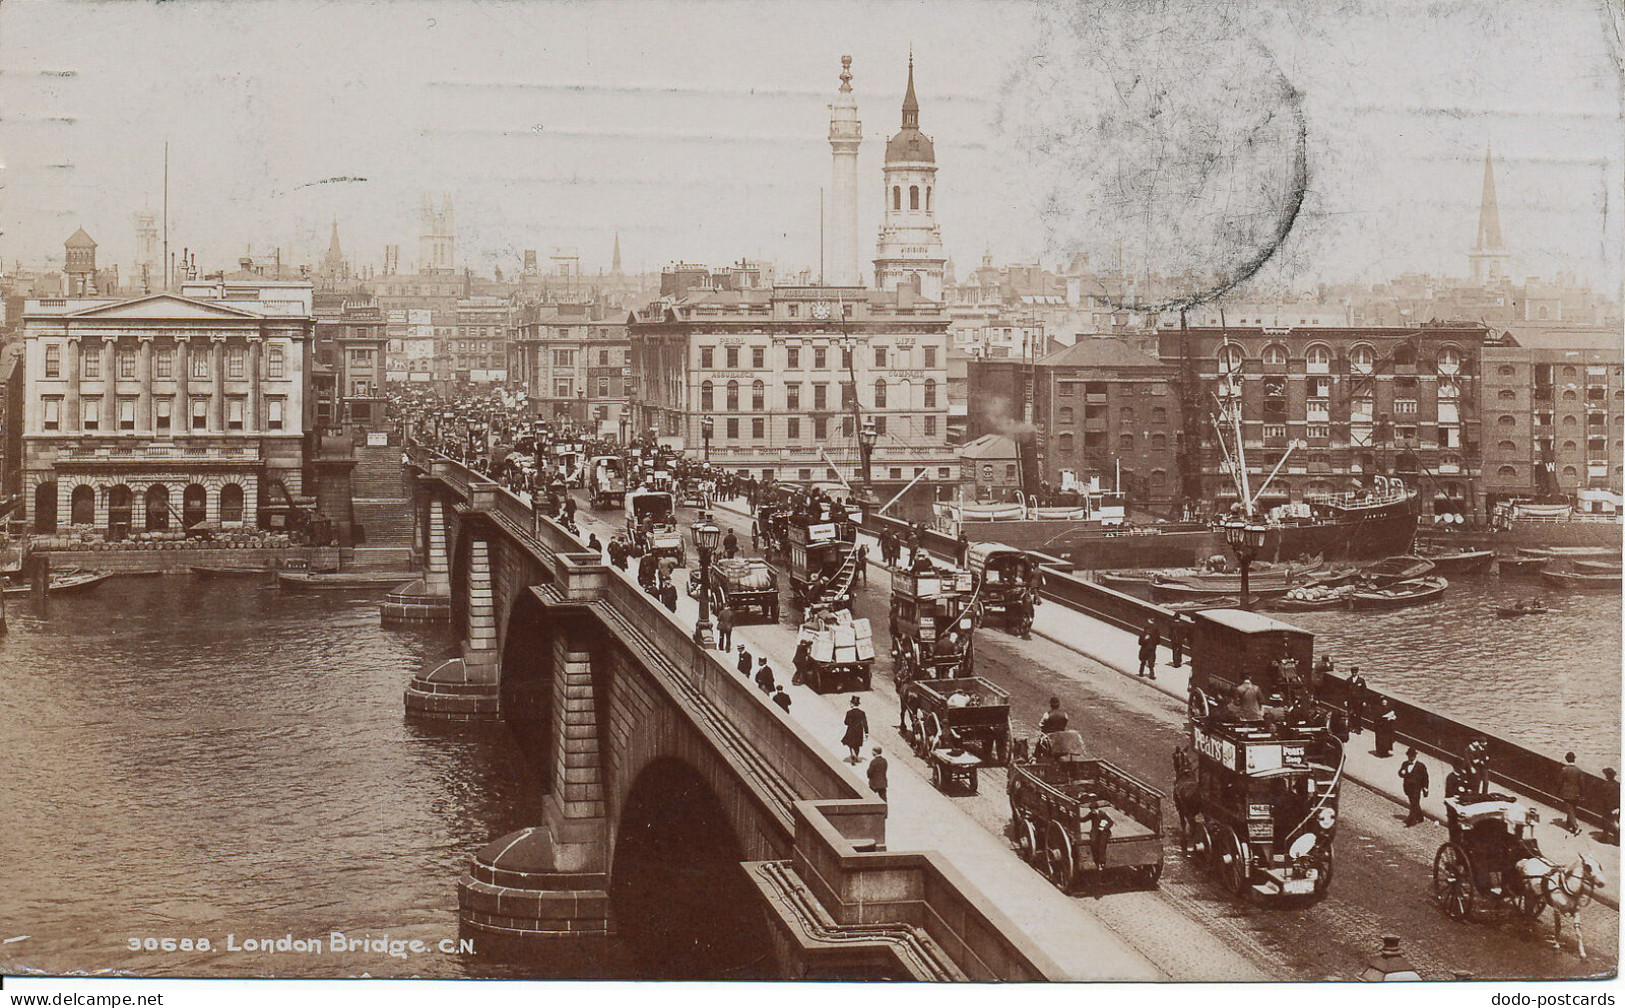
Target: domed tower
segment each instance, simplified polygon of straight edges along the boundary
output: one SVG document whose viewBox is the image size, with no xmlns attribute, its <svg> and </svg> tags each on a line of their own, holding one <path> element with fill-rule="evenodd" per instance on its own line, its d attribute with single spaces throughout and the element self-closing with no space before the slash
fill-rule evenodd
<svg viewBox="0 0 1625 1008">
<path fill-rule="evenodd" d="M 915 92 L 912 57 L 910 53 L 907 88 L 902 106 L 902 128 L 888 141 L 883 168 L 885 213 L 877 242 L 875 265 L 875 287 L 884 290 L 895 290 L 901 285 L 913 285 L 924 298 L 942 300 L 945 256 L 936 217 L 935 178 L 937 169 L 932 140 L 919 130 L 919 107 Z"/>
<path fill-rule="evenodd" d="M 833 160 L 830 230 L 831 236 L 826 267 L 827 282 L 837 285 L 856 286 L 862 283 L 859 261 L 857 190 L 858 185 L 857 162 L 862 133 L 852 88 L 851 55 L 842 55 L 841 86 L 836 101 L 829 106 L 831 113 L 829 136 Z"/>
</svg>

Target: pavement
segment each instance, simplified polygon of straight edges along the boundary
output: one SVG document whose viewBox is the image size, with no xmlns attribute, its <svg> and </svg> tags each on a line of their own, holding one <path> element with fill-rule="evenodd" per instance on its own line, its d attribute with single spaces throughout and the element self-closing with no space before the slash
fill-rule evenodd
<svg viewBox="0 0 1625 1008">
<path fill-rule="evenodd" d="M 1073 980 L 1162 981 L 1173 979 L 1124 938 L 1018 858 L 1004 839 L 989 832 L 930 784 L 923 764 L 913 758 L 889 722 L 895 721 L 895 704 L 890 712 L 872 693 L 859 694 L 869 716 L 871 732 L 862 749 L 864 761 L 850 766 L 849 775 L 860 789 L 867 790 L 867 760 L 871 746 L 879 742 L 888 756 L 888 779 L 886 843 L 888 850 L 931 850 L 937 852 L 986 896 Z M 848 694 L 821 695 L 804 686 L 789 684 L 796 631 L 778 624 L 742 624 L 733 631 L 734 645 L 745 643 L 750 654 L 766 656 L 793 703 L 785 715 L 802 725 L 844 764 L 849 752 L 841 744 Z M 606 516 L 583 507 L 575 515 L 583 535 L 596 531 L 604 544 L 618 529 Z M 698 603 L 686 594 L 686 580 L 679 577 L 678 619 L 691 629 L 698 621 Z M 731 668 L 733 657 L 719 655 Z M 764 693 L 763 703 L 777 709 Z"/>
<path fill-rule="evenodd" d="M 1184 703 L 1188 700 L 1190 665 L 1173 666 L 1171 649 L 1160 647 L 1154 678 L 1138 677 L 1138 635 L 1097 620 L 1051 601 L 1035 608 L 1033 634 L 1097 662 L 1126 677 Z M 1618 912 L 1620 885 L 1620 847 L 1601 842 L 1588 827 L 1576 836 L 1557 825 L 1564 815 L 1549 804 L 1512 792 L 1519 801 L 1534 808 L 1540 817 L 1533 832 L 1543 854 L 1554 863 L 1566 867 L 1583 851 L 1601 866 L 1607 883 L 1595 895 L 1598 903 Z M 1377 756 L 1374 735 L 1368 731 L 1352 735 L 1345 749 L 1345 775 L 1349 779 L 1408 808 L 1397 772 L 1403 760 L 1404 746 L 1397 742 L 1391 757 Z M 1429 767 L 1430 794 L 1421 801 L 1425 816 L 1441 824 L 1447 819 L 1443 803 L 1444 781 L 1451 768 L 1442 760 L 1423 753 L 1419 759 Z M 750 511 L 742 500 L 715 502 L 714 507 L 747 518 Z M 860 532 L 859 540 L 869 545 L 870 564 L 880 569 L 878 541 Z"/>
</svg>

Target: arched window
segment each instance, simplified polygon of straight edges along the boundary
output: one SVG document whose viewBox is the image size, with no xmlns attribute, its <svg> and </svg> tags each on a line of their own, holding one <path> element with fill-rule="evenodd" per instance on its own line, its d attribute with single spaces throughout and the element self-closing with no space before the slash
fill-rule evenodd
<svg viewBox="0 0 1625 1008">
<path fill-rule="evenodd" d="M 1166 448 L 1166 435 L 1159 433 L 1155 433 L 1151 435 L 1151 447 L 1156 450 L 1161 450 Z"/>
<path fill-rule="evenodd" d="M 207 519 L 207 492 L 204 486 L 197 484 L 189 484 L 183 492 L 183 526 L 188 529 Z"/>
<path fill-rule="evenodd" d="M 1517 470 L 1515 466 L 1509 465 L 1501 465 L 1497 471 L 1497 476 L 1505 478 L 1517 478 Z"/>
<path fill-rule="evenodd" d="M 70 524 L 77 525 L 93 525 L 95 520 L 95 489 L 87 485 L 81 485 L 74 488 L 71 494 L 70 505 Z"/>
<path fill-rule="evenodd" d="M 1278 343 L 1271 343 L 1264 348 L 1262 354 L 1262 363 L 1267 366 L 1283 367 L 1287 364 L 1288 356 L 1286 347 Z"/>
<path fill-rule="evenodd" d="M 1316 344 L 1309 347 L 1306 352 L 1306 364 L 1308 373 L 1329 374 L 1331 358 L 1331 349 L 1324 344 Z"/>
<path fill-rule="evenodd" d="M 1498 449 L 1504 451 L 1517 451 L 1517 446 L 1516 442 L 1509 440 L 1502 440 L 1497 444 Z"/>
<path fill-rule="evenodd" d="M 220 491 L 220 522 L 225 523 L 241 523 L 244 518 L 244 491 L 240 484 L 233 483 L 226 483 Z"/>
<path fill-rule="evenodd" d="M 927 186 L 925 192 L 925 209 L 928 213 L 932 211 L 932 187 Z"/>
<path fill-rule="evenodd" d="M 127 537 L 131 527 L 133 504 L 133 492 L 129 486 L 122 484 L 114 486 L 109 492 L 108 533 L 110 539 L 118 540 Z"/>
<path fill-rule="evenodd" d="M 1510 365 L 1502 365 L 1498 367 L 1498 374 L 1502 376 L 1512 376 L 1516 374 L 1516 368 Z"/>
<path fill-rule="evenodd" d="M 1159 469 L 1153 469 L 1150 474 L 1149 479 L 1149 483 L 1151 491 L 1161 491 L 1165 489 L 1167 480 L 1167 474 L 1165 470 Z"/>
<path fill-rule="evenodd" d="M 1221 375 L 1240 373 L 1244 358 L 1244 354 L 1241 348 L 1233 343 L 1221 348 L 1218 355 L 1219 370 Z"/>
<path fill-rule="evenodd" d="M 893 210 L 901 210 L 901 187 L 894 186 L 892 190 L 892 196 Z"/>
<path fill-rule="evenodd" d="M 714 410 L 714 384 L 710 381 L 706 381 L 702 383 L 700 390 L 700 406 L 702 411 L 709 412 Z"/>
<path fill-rule="evenodd" d="M 1572 440 L 1567 440 L 1562 443 L 1562 451 L 1573 451 L 1577 449 L 1577 443 Z"/>
<path fill-rule="evenodd" d="M 1058 415 L 1058 423 L 1068 425 L 1075 423 L 1075 412 L 1073 407 L 1067 406 L 1059 408 Z"/>
<path fill-rule="evenodd" d="M 1545 320 L 1549 318 L 1550 310 L 1548 306 L 1543 305 L 1538 308 L 1538 319 Z"/>
<path fill-rule="evenodd" d="M 1436 364 L 1438 373 L 1446 375 L 1459 374 L 1461 366 L 1461 354 L 1458 348 L 1448 345 L 1439 347 Z"/>
<path fill-rule="evenodd" d="M 1564 477 L 1573 478 L 1578 477 L 1578 472 L 1575 466 L 1570 465 L 1563 467 L 1562 473 Z"/>
<path fill-rule="evenodd" d="M 1573 426 L 1577 425 L 1578 421 L 1576 416 L 1571 414 L 1563 416 L 1562 424 L 1565 426 Z"/>
<path fill-rule="evenodd" d="M 166 486 L 159 484 L 152 484 L 145 493 L 145 527 L 147 531 L 160 531 L 169 528 L 169 492 Z"/>
<path fill-rule="evenodd" d="M 1120 408 L 1119 413 L 1119 421 L 1125 423 L 1132 422 L 1135 416 L 1134 407 L 1125 405 Z"/>
<path fill-rule="evenodd" d="M 924 383 L 924 408 L 933 409 L 937 407 L 937 384 L 935 379 L 926 379 Z"/>
<path fill-rule="evenodd" d="M 1374 370 L 1375 362 L 1375 350 L 1370 344 L 1361 343 L 1349 348 L 1349 362 L 1351 370 L 1356 373 L 1369 374 Z"/>
<path fill-rule="evenodd" d="M 905 409 L 912 407 L 913 404 L 911 383 L 907 378 L 900 381 L 896 396 L 898 406 Z"/>
<path fill-rule="evenodd" d="M 1511 389 L 1502 389 L 1497 393 L 1497 398 L 1501 400 L 1515 400 L 1517 397 L 1517 393 Z"/>
<path fill-rule="evenodd" d="M 1072 433 L 1068 432 L 1059 435 L 1057 439 L 1057 448 L 1061 455 L 1072 455 L 1075 449 L 1075 438 Z"/>
<path fill-rule="evenodd" d="M 753 382 L 752 389 L 752 410 L 758 412 L 765 410 L 765 385 L 763 381 L 759 379 Z"/>
<path fill-rule="evenodd" d="M 887 404 L 887 385 L 885 379 L 877 379 L 874 384 L 874 404 L 876 408 L 885 408 Z"/>
<path fill-rule="evenodd" d="M 1410 344 L 1402 342 L 1394 348 L 1391 358 L 1395 365 L 1404 366 L 1414 365 L 1416 357 L 1415 350 Z"/>
<path fill-rule="evenodd" d="M 1505 427 L 1511 427 L 1516 425 L 1516 418 L 1510 415 L 1501 415 L 1497 421 L 1498 425 Z"/>
<path fill-rule="evenodd" d="M 52 533 L 56 531 L 57 517 L 57 484 L 53 482 L 42 482 L 35 487 L 33 513 L 34 531 L 38 533 Z"/>
<path fill-rule="evenodd" d="M 1562 370 L 1562 377 L 1575 377 L 1577 374 L 1577 369 L 1573 366 L 1564 366 Z"/>
<path fill-rule="evenodd" d="M 1134 447 L 1134 435 L 1130 433 L 1122 433 L 1119 438 L 1119 450 L 1127 452 L 1132 451 Z"/>
<path fill-rule="evenodd" d="M 909 187 L 910 210 L 920 210 L 920 191 L 918 186 L 914 185 Z"/>
<path fill-rule="evenodd" d="M 730 412 L 739 411 L 739 383 L 736 381 L 729 381 L 725 388 L 725 410 Z"/>
</svg>

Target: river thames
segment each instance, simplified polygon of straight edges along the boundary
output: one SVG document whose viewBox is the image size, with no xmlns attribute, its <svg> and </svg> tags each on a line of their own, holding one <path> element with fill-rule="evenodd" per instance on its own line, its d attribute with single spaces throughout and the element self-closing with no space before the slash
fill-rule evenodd
<svg viewBox="0 0 1625 1008">
<path fill-rule="evenodd" d="M 29 937 L 0 946 L 0 972 L 120 970 L 165 976 L 438 977 L 542 975 L 546 964 L 510 964 L 458 952 L 456 881 L 480 846 L 507 832 L 543 821 L 540 786 L 502 725 L 436 728 L 405 721 L 401 692 L 412 671 L 455 650 L 445 628 L 381 628 L 378 591 L 299 594 L 252 583 L 171 577 L 114 578 L 92 593 L 54 599 L 43 617 L 32 600 L 9 599 L 10 633 L 0 639 L 0 725 L 9 751 L 0 842 L 0 938 Z M 1618 760 L 1619 597 L 1546 594 L 1554 613 L 1498 622 L 1493 609 L 1539 587 L 1488 578 L 1462 578 L 1438 604 L 1398 612 L 1296 614 L 1343 667 L 1358 661 L 1372 681 L 1554 752 L 1573 746 L 1588 768 Z M 260 951 L 247 943 L 284 938 L 319 942 L 319 950 Z M 190 952 L 130 947 L 166 938 L 193 943 Z M 420 942 L 417 952 L 368 945 L 380 941 Z M 332 932 L 343 933 L 346 949 L 333 950 Z"/>
</svg>

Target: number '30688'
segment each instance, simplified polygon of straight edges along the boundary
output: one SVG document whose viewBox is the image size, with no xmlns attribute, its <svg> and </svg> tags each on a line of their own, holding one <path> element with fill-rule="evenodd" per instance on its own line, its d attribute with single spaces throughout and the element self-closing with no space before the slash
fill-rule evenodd
<svg viewBox="0 0 1625 1008">
<path fill-rule="evenodd" d="M 134 951 L 208 951 L 212 949 L 211 941 L 208 937 L 188 938 L 130 937 L 126 939 L 128 949 Z"/>
</svg>

